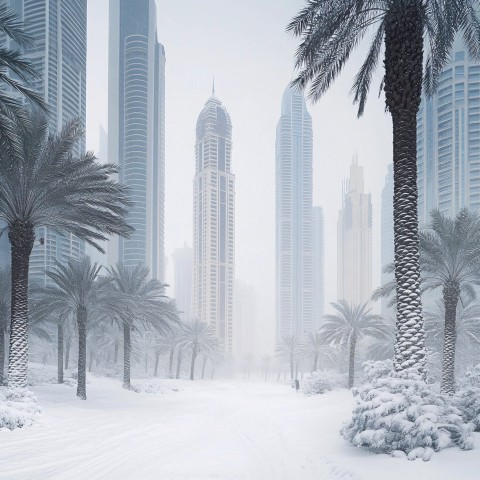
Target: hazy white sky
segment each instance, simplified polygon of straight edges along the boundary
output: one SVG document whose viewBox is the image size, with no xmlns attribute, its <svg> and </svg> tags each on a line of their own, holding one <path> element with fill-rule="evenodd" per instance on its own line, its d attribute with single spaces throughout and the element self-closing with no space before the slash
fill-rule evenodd
<svg viewBox="0 0 480 480">
<path fill-rule="evenodd" d="M 166 51 L 166 251 L 169 258 L 167 280 L 172 284 L 171 252 L 185 242 L 192 245 L 192 183 L 194 172 L 195 121 L 211 91 L 212 77 L 215 77 L 216 94 L 230 113 L 233 126 L 233 170 L 236 176 L 236 277 L 254 286 L 259 299 L 259 316 L 266 343 L 274 336 L 275 251 L 275 188 L 275 129 L 279 118 L 282 94 L 293 74 L 293 56 L 298 41 L 285 32 L 285 25 L 306 2 L 299 0 L 157 0 L 158 36 Z M 349 91 L 355 74 L 363 58 L 363 48 L 356 52 L 342 75 L 328 94 L 317 104 L 307 106 L 313 118 L 314 140 L 314 203 L 324 207 L 326 219 L 326 301 L 336 301 L 336 226 L 338 211 L 341 205 L 341 187 L 354 154 L 365 168 L 366 190 L 372 193 L 373 209 L 374 287 L 378 285 L 380 274 L 380 195 L 388 165 L 391 160 L 391 119 L 385 112 L 383 96 L 378 98 L 380 74 L 374 84 L 365 116 L 358 121 Z M 107 91 L 108 43 L 108 0 L 88 0 L 87 125 L 87 147 L 97 151 L 99 124 L 108 129 Z"/>
</svg>

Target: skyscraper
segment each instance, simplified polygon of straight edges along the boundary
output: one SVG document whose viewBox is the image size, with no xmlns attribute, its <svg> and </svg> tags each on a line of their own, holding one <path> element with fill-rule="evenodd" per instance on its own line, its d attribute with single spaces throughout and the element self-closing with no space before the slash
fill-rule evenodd
<svg viewBox="0 0 480 480">
<path fill-rule="evenodd" d="M 440 75 L 437 92 L 430 98 L 423 97 L 417 119 L 417 152 L 419 209 L 419 223 L 421 227 L 428 224 L 430 211 L 435 208 L 448 215 L 453 216 L 464 206 L 477 211 L 480 207 L 480 65 L 471 61 L 460 36 L 455 42 L 452 50 L 451 59 Z"/>
<path fill-rule="evenodd" d="M 381 266 L 382 270 L 381 275 L 381 285 L 384 285 L 394 278 L 394 273 L 386 273 L 383 271 L 386 266 L 394 262 L 394 236 L 393 213 L 393 164 L 389 164 L 384 186 L 381 197 Z M 388 312 L 388 304 L 390 299 L 386 298 L 382 298 L 381 303 L 381 310 L 384 317 Z"/>
<path fill-rule="evenodd" d="M 207 101 L 197 120 L 196 131 L 195 157 L 194 200 L 194 244 L 193 251 L 194 273 L 193 308 L 195 318 L 215 326 L 217 336 L 223 341 L 226 352 L 233 352 L 233 308 L 234 286 L 234 243 L 235 227 L 234 223 L 235 177 L 231 170 L 232 138 L 232 124 L 228 113 L 212 89 L 212 95 Z"/>
<path fill-rule="evenodd" d="M 25 53 L 39 75 L 31 81 L 31 86 L 41 93 L 50 107 L 49 125 L 52 132 L 60 131 L 65 122 L 73 118 L 79 118 L 84 126 L 86 122 L 86 70 L 87 0 L 7 0 L 7 4 L 22 18 L 26 32 L 32 39 L 32 43 L 27 49 Z M 85 254 L 85 243 L 69 233 L 64 235 L 42 227 L 36 230 L 37 239 L 44 238 L 43 245 L 38 242 L 34 245 L 30 261 L 30 273 L 32 278 L 42 282 L 46 281 L 45 271 L 52 267 L 55 260 L 62 262 L 71 257 L 78 258 Z M 74 154 L 79 155 L 85 153 L 85 138 L 75 146 Z"/>
<path fill-rule="evenodd" d="M 185 243 L 182 248 L 175 249 L 173 254 L 174 270 L 174 297 L 179 311 L 182 312 L 182 317 L 186 320 L 192 320 L 192 311 L 193 261 L 193 250 Z"/>
<path fill-rule="evenodd" d="M 339 212 L 337 228 L 338 228 L 337 241 L 337 273 L 338 277 L 337 296 L 339 300 L 345 300 L 351 304 L 356 305 L 367 301 L 371 298 L 372 290 L 372 210 L 371 195 L 364 193 L 364 186 L 363 167 L 358 165 L 356 160 L 350 165 L 350 178 L 344 183 L 342 208 Z"/>
<path fill-rule="evenodd" d="M 325 259 L 325 232 L 323 208 L 320 206 L 314 206 L 312 212 L 312 248 L 313 280 L 312 284 L 313 292 L 313 326 L 314 330 L 318 329 L 321 323 L 321 318 L 324 313 L 325 305 L 325 281 L 324 277 Z"/>
<path fill-rule="evenodd" d="M 165 184 L 165 56 L 164 47 L 157 41 L 156 20 L 156 6 L 154 0 L 110 0 L 109 77 L 109 141 L 108 148 L 110 160 L 119 162 L 119 180 L 130 188 L 133 205 L 126 219 L 136 230 L 129 239 L 115 238 L 110 241 L 108 259 L 110 265 L 119 261 L 128 266 L 135 266 L 140 263 L 149 266 L 153 278 L 164 280 L 164 206 Z"/>
<path fill-rule="evenodd" d="M 277 125 L 276 136 L 276 336 L 277 340 L 287 335 L 300 335 L 313 329 L 312 302 L 313 273 L 312 268 L 312 170 L 313 138 L 311 117 L 307 110 L 303 94 L 288 86 L 283 95 L 280 120 Z"/>
</svg>

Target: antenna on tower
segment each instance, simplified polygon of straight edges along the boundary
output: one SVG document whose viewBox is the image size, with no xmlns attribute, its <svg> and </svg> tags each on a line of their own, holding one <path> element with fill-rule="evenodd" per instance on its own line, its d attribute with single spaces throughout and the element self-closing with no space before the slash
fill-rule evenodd
<svg viewBox="0 0 480 480">
<path fill-rule="evenodd" d="M 212 87 L 212 97 L 216 96 L 215 95 L 215 81 L 213 76 Z"/>
</svg>

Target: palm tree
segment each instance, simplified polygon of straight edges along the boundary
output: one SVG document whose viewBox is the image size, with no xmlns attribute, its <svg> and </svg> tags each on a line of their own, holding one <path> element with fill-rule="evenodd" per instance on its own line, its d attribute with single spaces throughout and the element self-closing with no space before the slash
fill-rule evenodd
<svg viewBox="0 0 480 480">
<path fill-rule="evenodd" d="M 55 283 L 44 288 L 42 295 L 43 306 L 39 310 L 40 314 L 47 306 L 52 314 L 64 314 L 68 311 L 76 317 L 78 336 L 78 375 L 77 396 L 81 399 L 86 400 L 86 372 L 87 350 L 87 329 L 92 321 L 100 319 L 102 309 L 108 309 L 118 314 L 123 309 L 128 307 L 126 301 L 114 289 L 108 288 L 109 278 L 98 276 L 101 268 L 98 264 L 91 264 L 89 256 L 79 261 L 70 259 L 65 265 L 57 262 L 52 270 L 46 272 L 49 278 Z"/>
<path fill-rule="evenodd" d="M 422 370 L 425 363 L 425 338 L 421 303 L 417 204 L 416 117 L 420 103 L 423 82 L 427 94 L 432 94 L 436 87 L 439 75 L 449 56 L 455 36 L 461 30 L 470 55 L 474 60 L 480 60 L 480 21 L 476 7 L 478 0 L 347 0 L 340 1 L 320 0 L 308 0 L 307 4 L 286 28 L 302 40 L 296 53 L 296 66 L 300 71 L 292 84 L 304 90 L 311 83 L 310 96 L 315 102 L 328 90 L 361 40 L 374 28 L 373 35 L 366 58 L 357 75 L 353 86 L 354 102 L 359 104 L 358 116 L 362 115 L 372 80 L 384 46 L 384 76 L 382 82 L 387 109 L 392 116 L 393 130 L 394 197 L 394 234 L 397 319 L 394 366 L 397 371 L 414 366 Z M 423 71 L 425 39 L 430 46 Z"/>
<path fill-rule="evenodd" d="M 27 320 L 28 316 L 28 272 L 30 255 L 35 241 L 35 229 L 40 226 L 49 227 L 61 232 L 71 233 L 102 251 L 99 241 L 107 240 L 108 236 L 115 234 L 127 236 L 134 230 L 125 223 L 126 207 L 129 203 L 127 189 L 109 178 L 118 171 L 115 165 L 97 163 L 94 154 L 89 152 L 79 158 L 73 158 L 72 149 L 84 133 L 77 120 L 67 123 L 59 134 L 49 135 L 47 118 L 34 114 L 21 137 L 21 156 L 14 157 L 6 150 L 0 149 L 0 162 L 2 173 L 0 177 L 0 219 L 6 222 L 11 249 L 12 293 L 10 349 L 9 354 L 9 384 L 13 387 L 26 387 L 28 360 Z"/>
<path fill-rule="evenodd" d="M 113 286 L 121 297 L 128 301 L 129 307 L 113 317 L 117 319 L 122 327 L 124 339 L 124 368 L 123 387 L 130 390 L 130 365 L 132 344 L 131 339 L 131 331 L 139 324 L 154 326 L 158 333 L 165 335 L 171 333 L 171 325 L 177 322 L 177 311 L 174 303 L 165 296 L 164 291 L 166 285 L 154 279 L 149 279 L 150 273 L 148 267 L 141 265 L 131 268 L 119 263 L 116 267 L 109 270 Z"/>
<path fill-rule="evenodd" d="M 20 147 L 19 131 L 22 123 L 28 122 L 28 111 L 22 100 L 21 96 L 43 110 L 47 110 L 47 106 L 40 94 L 28 86 L 28 81 L 38 76 L 30 61 L 26 59 L 18 48 L 8 48 L 3 43 L 0 53 L 0 141 L 2 148 L 8 147 L 17 152 Z M 19 47 L 24 48 L 31 45 L 31 38 L 24 32 L 21 20 L 3 2 L 0 6 L 0 32 L 13 42 Z M 9 94 L 9 90 L 16 93 L 15 95 Z"/>
<path fill-rule="evenodd" d="M 11 275 L 9 269 L 5 268 L 1 268 L 0 271 L 0 385 L 3 385 L 5 380 L 4 376 L 5 368 L 5 344 L 8 333 L 8 321 L 11 297 L 10 287 L 11 283 L 10 278 Z"/>
<path fill-rule="evenodd" d="M 335 361 L 337 351 L 330 346 L 325 344 L 325 342 L 319 331 L 311 332 L 307 334 L 301 339 L 300 348 L 309 356 L 313 359 L 312 372 L 317 370 L 319 358 L 321 359 L 321 363 L 331 363 Z"/>
<path fill-rule="evenodd" d="M 197 320 L 187 322 L 184 326 L 183 331 L 179 343 L 179 348 L 192 351 L 191 352 L 190 380 L 194 380 L 195 366 L 196 360 L 199 353 L 213 351 L 217 344 L 214 327 L 210 324 Z"/>
<path fill-rule="evenodd" d="M 294 371 L 297 358 L 298 357 L 300 344 L 296 336 L 292 335 L 289 335 L 282 337 L 281 341 L 277 343 L 276 351 L 276 355 L 283 358 L 288 359 L 290 366 L 291 381 L 295 378 L 295 373 Z"/>
<path fill-rule="evenodd" d="M 325 321 L 320 330 L 320 332 L 325 342 L 346 347 L 349 352 L 349 371 L 348 388 L 352 388 L 354 384 L 355 368 L 355 356 L 357 343 L 365 337 L 381 338 L 388 336 L 388 326 L 380 315 L 372 314 L 367 302 L 362 304 L 354 305 L 347 303 L 344 299 L 331 304 L 336 311 L 334 314 L 327 314 L 323 317 Z"/>
<path fill-rule="evenodd" d="M 458 213 L 454 219 L 450 219 L 436 209 L 431 214 L 431 220 L 430 229 L 420 232 L 420 246 L 422 273 L 422 283 L 425 290 L 431 289 L 442 288 L 444 316 L 444 336 L 441 393 L 453 394 L 455 390 L 455 358 L 457 309 L 462 292 L 469 300 L 476 298 L 475 286 L 480 285 L 480 219 L 477 214 L 464 209 Z"/>
</svg>

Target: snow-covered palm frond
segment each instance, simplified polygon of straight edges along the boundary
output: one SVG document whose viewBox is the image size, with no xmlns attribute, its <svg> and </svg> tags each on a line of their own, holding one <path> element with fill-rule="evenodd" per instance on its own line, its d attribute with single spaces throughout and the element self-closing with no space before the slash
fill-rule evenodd
<svg viewBox="0 0 480 480">
<path fill-rule="evenodd" d="M 125 221 L 129 201 L 127 188 L 109 178 L 118 172 L 115 165 L 98 163 L 93 153 L 88 152 L 79 158 L 72 157 L 73 148 L 83 135 L 84 131 L 78 119 L 67 122 L 59 134 L 49 134 L 47 119 L 36 112 L 21 137 L 21 154 L 16 156 L 9 154 L 8 150 L 0 150 L 0 162 L 3 166 L 0 178 L 0 218 L 6 222 L 10 231 L 17 222 L 33 227 L 45 226 L 59 231 L 72 233 L 102 251 L 99 241 L 107 240 L 110 235 L 129 236 L 133 230 Z"/>
<path fill-rule="evenodd" d="M 279 357 L 286 359 L 297 356 L 300 351 L 300 343 L 298 338 L 294 335 L 288 335 L 281 338 L 281 340 L 277 343 L 276 348 L 275 354 Z"/>
<path fill-rule="evenodd" d="M 357 74 L 352 89 L 354 100 L 359 105 L 358 114 L 362 116 L 374 73 L 383 55 L 386 16 L 393 13 L 401 14 L 397 0 L 346 0 L 340 1 L 308 0 L 306 5 L 293 19 L 286 28 L 302 40 L 297 50 L 295 66 L 298 70 L 298 75 L 292 83 L 303 89 L 310 85 L 309 97 L 316 101 L 327 91 L 343 69 L 352 53 L 366 35 L 370 34 L 372 39 L 367 51 L 366 57 Z M 429 95 L 435 91 L 441 71 L 448 61 L 456 33 L 461 32 L 471 58 L 480 60 L 480 23 L 476 6 L 476 0 L 433 0 L 427 1 L 417 0 L 417 6 L 422 18 L 424 34 L 428 47 L 425 65 L 424 80 L 425 91 Z M 405 7 L 409 7 L 413 2 L 406 2 Z"/>
<path fill-rule="evenodd" d="M 183 325 L 182 333 L 180 335 L 178 345 L 182 348 L 191 351 L 196 351 L 196 353 L 213 351 L 217 349 L 219 344 L 213 326 L 199 320 L 192 320 Z"/>
</svg>

